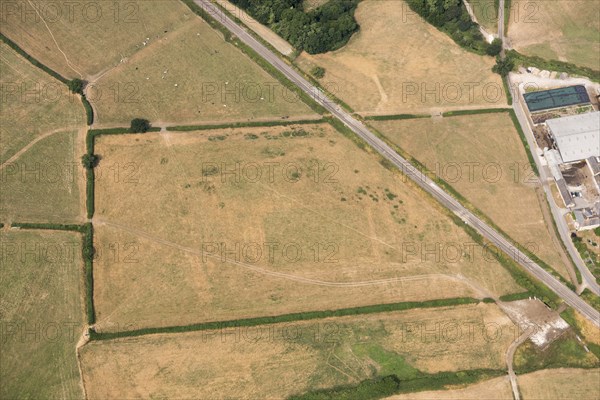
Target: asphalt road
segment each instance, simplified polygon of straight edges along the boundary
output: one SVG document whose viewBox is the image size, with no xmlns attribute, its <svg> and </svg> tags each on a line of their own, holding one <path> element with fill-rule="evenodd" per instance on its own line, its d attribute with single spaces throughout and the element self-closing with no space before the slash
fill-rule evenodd
<svg viewBox="0 0 600 400">
<path fill-rule="evenodd" d="M 569 305 L 578 311 L 600 328 L 600 313 L 584 301 L 575 293 L 561 283 L 529 258 L 497 232 L 469 211 L 420 171 L 397 153 L 389 146 L 374 134 L 364 125 L 342 109 L 319 89 L 313 85 L 266 47 L 233 21 L 219 9 L 208 0 L 194 0 L 198 5 L 210 14 L 243 42 L 281 72 L 292 82 L 343 123 L 356 134 L 397 167 L 412 180 L 446 207 L 512 258 L 530 273 L 545 284 Z"/>
</svg>

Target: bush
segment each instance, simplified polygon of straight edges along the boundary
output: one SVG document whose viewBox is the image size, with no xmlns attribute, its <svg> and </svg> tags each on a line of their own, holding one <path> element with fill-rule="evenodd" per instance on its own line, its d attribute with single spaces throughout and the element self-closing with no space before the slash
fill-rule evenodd
<svg viewBox="0 0 600 400">
<path fill-rule="evenodd" d="M 129 132 L 134 133 L 143 133 L 147 132 L 150 128 L 151 127 L 150 122 L 146 119 L 138 118 L 136 118 L 131 121 L 131 125 L 129 131 Z"/>
<path fill-rule="evenodd" d="M 317 66 L 313 68 L 312 68 L 310 72 L 315 78 L 320 79 L 324 77 L 325 73 L 325 69 L 321 67 Z"/>
<path fill-rule="evenodd" d="M 496 61 L 496 65 L 492 68 L 492 71 L 502 76 L 502 77 L 506 77 L 514 68 L 515 66 L 514 62 L 511 57 L 507 57 L 504 59 L 499 58 L 501 57 L 497 57 Z"/>
<path fill-rule="evenodd" d="M 75 93 L 83 95 L 83 90 L 85 86 L 86 82 L 80 79 L 76 78 L 71 80 L 66 84 L 72 93 Z"/>
<path fill-rule="evenodd" d="M 487 47 L 486 52 L 486 54 L 492 56 L 496 57 L 495 56 L 499 55 L 502 49 L 502 40 L 498 38 L 497 38 L 492 41 L 492 43 Z"/>
<path fill-rule="evenodd" d="M 594 233 L 595 235 L 600 237 L 600 227 L 598 227 L 594 229 Z"/>
<path fill-rule="evenodd" d="M 82 156 L 82 164 L 86 169 L 90 169 L 96 167 L 99 160 L 99 159 L 96 155 L 92 154 L 86 154 Z"/>
</svg>

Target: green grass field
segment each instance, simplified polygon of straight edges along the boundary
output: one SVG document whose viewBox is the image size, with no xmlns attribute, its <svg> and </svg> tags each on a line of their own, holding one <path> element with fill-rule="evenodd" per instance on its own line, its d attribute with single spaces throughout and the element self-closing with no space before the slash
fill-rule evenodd
<svg viewBox="0 0 600 400">
<path fill-rule="evenodd" d="M 54 231 L 0 231 L 0 324 L 1 338 L 0 377 L 0 397 L 4 399 L 83 399 L 75 348 L 83 331 L 83 323 L 81 239 L 78 234 Z"/>
</svg>

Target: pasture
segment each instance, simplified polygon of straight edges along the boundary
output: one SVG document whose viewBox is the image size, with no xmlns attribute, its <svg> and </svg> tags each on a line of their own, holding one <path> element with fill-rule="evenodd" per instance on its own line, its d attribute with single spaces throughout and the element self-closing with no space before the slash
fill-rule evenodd
<svg viewBox="0 0 600 400">
<path fill-rule="evenodd" d="M 76 2 L 66 1 L 17 0 L 3 4 L 1 19 L 1 32 L 15 42 L 36 59 L 67 78 L 80 78 L 92 81 L 96 76 L 116 66 L 150 44 L 163 38 L 182 24 L 195 16 L 182 2 L 175 0 L 158 0 L 148 1 L 138 0 L 115 2 L 84 0 Z"/>
<path fill-rule="evenodd" d="M 268 119 L 286 119 L 290 117 L 315 117 L 315 113 L 292 92 L 256 64 L 233 44 L 225 41 L 220 33 L 214 30 L 202 19 L 195 17 L 170 35 L 152 43 L 143 51 L 139 52 L 95 81 L 93 87 L 88 88 L 88 97 L 97 111 L 97 123 L 101 126 L 127 125 L 132 118 L 139 117 L 147 118 L 156 125 L 176 125 L 198 123 L 219 123 Z"/>
<path fill-rule="evenodd" d="M 132 323 L 136 328 L 172 325 L 384 303 L 468 296 L 483 298 L 522 290 L 488 250 L 481 247 L 399 173 L 388 170 L 329 125 L 307 125 L 103 136 L 97 139 L 96 152 L 101 158 L 99 170 L 105 165 L 122 166 L 118 180 L 112 171 L 106 178 L 97 178 L 94 221 L 96 248 L 101 250 L 119 246 L 123 251 L 119 260 L 104 257 L 95 263 L 95 296 L 99 330 L 110 331 L 120 323 Z"/>
</svg>

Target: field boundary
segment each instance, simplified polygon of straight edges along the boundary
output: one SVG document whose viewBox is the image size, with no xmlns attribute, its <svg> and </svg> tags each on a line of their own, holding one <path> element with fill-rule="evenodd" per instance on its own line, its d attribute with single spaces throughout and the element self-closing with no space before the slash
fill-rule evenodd
<svg viewBox="0 0 600 400">
<path fill-rule="evenodd" d="M 369 120 L 376 121 L 403 120 L 412 119 L 427 118 L 431 118 L 431 115 L 427 114 L 391 114 L 389 115 L 375 115 L 360 117 L 364 120 L 369 121 Z"/>
<path fill-rule="evenodd" d="M 391 303 L 330 310 L 311 311 L 296 313 L 231 320 L 207 322 L 187 325 L 149 328 L 128 331 L 110 332 L 100 332 L 90 329 L 90 340 L 110 340 L 119 338 L 132 337 L 155 334 L 164 334 L 211 330 L 245 326 L 247 327 L 270 324 L 313 320 L 326 318 L 400 311 L 423 308 L 430 308 L 474 304 L 478 304 L 481 300 L 468 297 L 432 300 L 420 302 L 409 302 Z"/>
</svg>

